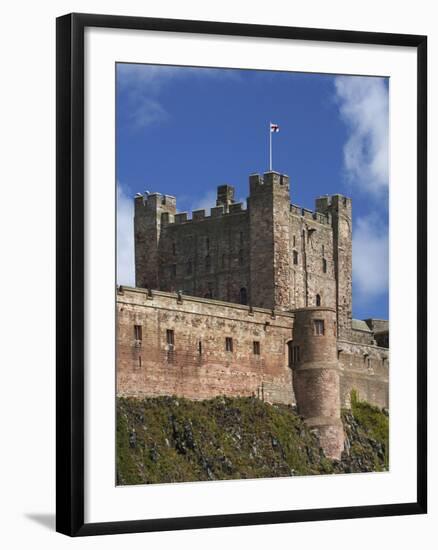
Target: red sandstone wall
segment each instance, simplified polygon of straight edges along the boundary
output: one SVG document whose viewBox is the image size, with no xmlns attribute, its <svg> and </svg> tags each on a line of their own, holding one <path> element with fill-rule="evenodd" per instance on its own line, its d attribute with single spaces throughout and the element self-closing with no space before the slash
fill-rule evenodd
<svg viewBox="0 0 438 550">
<path fill-rule="evenodd" d="M 341 370 L 341 407 L 350 407 L 350 398 L 351 390 L 355 389 L 358 393 L 360 399 L 383 408 L 389 408 L 389 350 L 372 345 L 366 345 L 352 342 L 345 340 L 338 340 L 338 353 Z"/>
<path fill-rule="evenodd" d="M 151 300 L 143 290 L 123 289 L 117 296 L 118 327 L 117 342 L 117 395 L 141 397 L 163 395 L 178 395 L 193 399 L 211 398 L 217 395 L 242 396 L 256 395 L 270 402 L 294 403 L 291 372 L 288 366 L 287 343 L 292 337 L 293 315 L 283 314 L 273 317 L 269 311 L 256 309 L 252 313 L 248 307 L 189 297 L 185 298 L 179 304 L 176 295 L 155 291 Z M 167 343 L 166 334 L 167 329 L 174 330 L 175 342 L 173 351 Z M 135 340 L 134 325 L 142 326 L 142 342 Z M 227 336 L 233 338 L 233 352 L 225 350 L 225 340 Z M 253 341 L 260 341 L 260 356 L 253 353 Z M 202 354 L 199 353 L 199 341 L 202 346 Z"/>
</svg>

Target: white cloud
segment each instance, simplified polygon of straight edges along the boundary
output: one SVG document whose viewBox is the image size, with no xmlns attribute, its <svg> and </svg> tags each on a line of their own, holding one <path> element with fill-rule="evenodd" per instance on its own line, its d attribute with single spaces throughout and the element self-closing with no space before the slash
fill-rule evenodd
<svg viewBox="0 0 438 550">
<path fill-rule="evenodd" d="M 204 78 L 224 78 L 236 80 L 240 78 L 239 73 L 230 69 L 218 69 L 153 65 L 131 64 L 120 63 L 117 67 L 117 75 L 118 93 L 125 94 L 128 101 L 128 111 L 126 117 L 132 128 L 138 129 L 166 122 L 170 119 L 170 114 L 160 99 L 163 88 L 175 79 L 181 79 L 189 77 Z"/>
<path fill-rule="evenodd" d="M 205 192 L 199 199 L 192 203 L 190 210 L 192 211 L 201 209 L 205 209 L 207 214 L 209 214 L 210 208 L 215 206 L 216 204 L 217 193 L 215 189 L 210 189 Z"/>
<path fill-rule="evenodd" d="M 158 102 L 149 98 L 143 97 L 137 100 L 130 113 L 129 118 L 133 127 L 141 128 L 164 122 L 169 119 L 169 115 L 162 105 Z"/>
<path fill-rule="evenodd" d="M 383 78 L 339 76 L 335 80 L 336 98 L 341 116 L 348 129 L 349 135 L 344 147 L 344 166 L 348 179 L 352 185 L 358 186 L 362 191 L 370 193 L 376 198 L 387 192 L 389 167 L 388 158 L 389 153 L 388 144 L 388 92 Z"/>
<path fill-rule="evenodd" d="M 135 286 L 134 253 L 134 224 L 133 220 L 134 214 L 134 207 L 132 198 L 127 196 L 120 184 L 117 187 L 117 283 L 129 286 Z"/>
<path fill-rule="evenodd" d="M 353 233 L 353 285 L 355 296 L 360 304 L 366 304 L 367 301 L 376 298 L 388 289 L 388 269 L 389 265 L 388 258 L 388 233 L 386 225 L 379 220 L 376 214 L 357 219 Z"/>
</svg>

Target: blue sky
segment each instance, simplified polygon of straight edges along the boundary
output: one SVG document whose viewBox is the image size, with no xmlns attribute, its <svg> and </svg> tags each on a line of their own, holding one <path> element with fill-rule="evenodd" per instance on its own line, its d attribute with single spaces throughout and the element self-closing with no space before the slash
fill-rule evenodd
<svg viewBox="0 0 438 550">
<path fill-rule="evenodd" d="M 235 186 L 237 199 L 245 200 L 248 194 L 248 174 L 256 172 L 262 173 L 269 168 L 268 132 L 269 120 L 280 125 L 280 133 L 273 135 L 273 169 L 288 174 L 291 179 L 291 202 L 313 209 L 315 196 L 342 193 L 353 198 L 353 317 L 388 318 L 388 80 L 383 78 L 261 71 L 117 64 L 117 112 L 116 129 L 118 197 L 118 283 L 133 285 L 132 198 L 136 192 L 153 191 L 175 195 L 179 212 L 214 206 L 216 186 L 227 182 Z"/>
</svg>

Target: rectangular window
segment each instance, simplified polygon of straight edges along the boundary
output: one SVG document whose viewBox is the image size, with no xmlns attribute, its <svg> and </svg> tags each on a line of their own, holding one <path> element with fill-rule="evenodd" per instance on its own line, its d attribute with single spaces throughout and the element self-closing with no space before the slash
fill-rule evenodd
<svg viewBox="0 0 438 550">
<path fill-rule="evenodd" d="M 202 355 L 202 341 L 199 341 L 198 344 L 198 354 L 201 355 Z"/>
<path fill-rule="evenodd" d="M 293 264 L 296 265 L 298 264 L 298 253 L 297 251 L 293 251 Z"/>
<path fill-rule="evenodd" d="M 138 368 L 142 368 L 142 360 L 140 355 L 138 358 Z"/>
<path fill-rule="evenodd" d="M 258 341 L 253 341 L 253 351 L 254 355 L 260 355 L 260 342 Z"/>
<path fill-rule="evenodd" d="M 142 340 L 142 326 L 140 325 L 134 325 L 134 336 L 135 340 L 140 341 Z"/>
<path fill-rule="evenodd" d="M 293 239 L 293 247 L 297 246 L 296 245 L 296 237 L 294 234 Z"/>
<path fill-rule="evenodd" d="M 233 339 L 230 337 L 226 337 L 225 341 L 225 345 L 226 351 L 231 352 L 233 352 Z"/>
<path fill-rule="evenodd" d="M 323 273 L 326 273 L 327 271 L 327 262 L 325 258 L 324 257 L 322 261 Z"/>
<path fill-rule="evenodd" d="M 322 320 L 314 320 L 314 334 L 317 335 L 324 335 L 324 321 Z"/>
<path fill-rule="evenodd" d="M 174 344 L 174 330 L 168 329 L 167 328 L 166 335 L 166 340 L 168 345 L 173 346 Z"/>
</svg>

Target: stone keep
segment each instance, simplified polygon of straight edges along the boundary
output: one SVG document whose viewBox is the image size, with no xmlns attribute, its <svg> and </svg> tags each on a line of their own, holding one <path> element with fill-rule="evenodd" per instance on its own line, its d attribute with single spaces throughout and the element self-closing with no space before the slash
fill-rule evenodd
<svg viewBox="0 0 438 550">
<path fill-rule="evenodd" d="M 172 394 L 201 399 L 220 395 L 253 395 L 272 402 L 295 404 L 310 426 L 316 430 L 327 455 L 339 459 L 344 443 L 339 407 L 349 405 L 349 394 L 354 387 L 361 398 L 381 407 L 388 406 L 388 322 L 374 319 L 352 320 L 352 200 L 339 194 L 317 198 L 314 212 L 293 204 L 290 199 L 290 181 L 287 175 L 271 171 L 262 175 L 254 174 L 249 177 L 249 195 L 246 208 L 234 200 L 234 188 L 226 184 L 218 187 L 216 204 L 207 215 L 205 210 L 177 213 L 176 197 L 154 193 L 136 196 L 134 221 L 136 289 L 123 289 L 118 294 L 118 394 L 138 397 Z M 133 338 L 133 327 L 142 327 L 143 342 Z M 170 330 L 174 336 L 170 351 L 165 333 Z M 224 348 L 224 337 L 233 340 L 233 350 Z M 325 325 L 322 333 L 313 332 L 318 321 Z"/>
<path fill-rule="evenodd" d="M 176 213 L 176 201 L 174 197 L 155 193 L 135 198 L 135 248 L 136 286 L 167 291 L 181 290 L 184 294 L 246 304 L 271 309 L 288 310 L 319 305 L 329 306 L 336 310 L 340 337 L 348 337 L 351 330 L 352 292 L 351 284 L 352 270 L 352 221 L 351 200 L 340 195 L 318 198 L 314 213 L 290 203 L 290 182 L 288 176 L 274 172 L 268 172 L 263 175 L 251 175 L 249 179 L 250 192 L 247 211 L 241 203 L 234 203 L 234 188 L 228 185 L 219 186 L 216 205 L 208 217 L 204 210 L 195 211 L 190 220 L 187 213 Z"/>
</svg>

